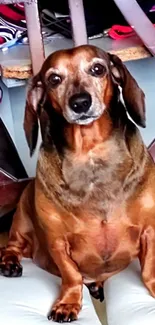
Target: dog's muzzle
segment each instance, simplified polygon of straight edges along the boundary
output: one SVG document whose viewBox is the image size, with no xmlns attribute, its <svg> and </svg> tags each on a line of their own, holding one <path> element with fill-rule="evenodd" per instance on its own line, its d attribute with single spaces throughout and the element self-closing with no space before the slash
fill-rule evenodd
<svg viewBox="0 0 155 325">
<path fill-rule="evenodd" d="M 100 102 L 98 101 L 94 103 L 94 102 L 91 96 L 88 92 L 84 91 L 84 92 L 77 93 L 71 96 L 68 102 L 67 109 L 68 110 L 64 111 L 64 116 L 66 120 L 70 123 L 72 123 L 82 125 L 87 125 L 91 123 L 100 117 L 103 112 L 104 106 L 105 105 L 100 105 Z"/>
<path fill-rule="evenodd" d="M 95 118 L 95 116 L 92 116 L 91 108 L 92 104 L 92 100 L 91 95 L 87 92 L 83 92 L 75 94 L 69 98 L 69 106 L 72 112 L 75 114 L 76 118 L 74 118 L 74 123 L 80 124 L 84 124 L 83 125 L 91 123 Z"/>
<path fill-rule="evenodd" d="M 92 101 L 90 94 L 88 92 L 84 92 L 82 93 L 74 94 L 74 95 L 70 97 L 69 102 L 69 106 L 71 110 L 78 114 L 85 113 L 87 113 L 90 107 L 91 107 Z"/>
</svg>

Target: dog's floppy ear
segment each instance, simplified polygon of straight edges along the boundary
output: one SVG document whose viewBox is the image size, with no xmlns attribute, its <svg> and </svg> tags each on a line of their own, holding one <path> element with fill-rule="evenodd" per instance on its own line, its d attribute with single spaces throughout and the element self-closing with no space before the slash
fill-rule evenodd
<svg viewBox="0 0 155 325">
<path fill-rule="evenodd" d="M 36 147 L 37 143 L 38 135 L 38 130 L 39 126 L 38 123 L 38 119 L 40 115 L 41 105 L 43 102 L 44 96 L 44 92 L 41 80 L 39 74 L 38 74 L 31 79 L 28 84 L 27 91 L 26 105 L 25 109 L 24 124 L 24 129 L 26 138 L 30 151 L 30 156 L 32 156 Z"/>
<path fill-rule="evenodd" d="M 145 120 L 146 122 L 145 115 L 145 96 L 143 92 L 138 85 L 136 81 L 131 75 L 124 64 L 122 62 L 116 55 L 110 54 L 109 54 L 111 65 L 112 78 L 122 89 L 122 93 L 124 101 L 127 111 L 128 112 L 130 116 L 136 124 L 142 127 L 146 127 Z"/>
</svg>

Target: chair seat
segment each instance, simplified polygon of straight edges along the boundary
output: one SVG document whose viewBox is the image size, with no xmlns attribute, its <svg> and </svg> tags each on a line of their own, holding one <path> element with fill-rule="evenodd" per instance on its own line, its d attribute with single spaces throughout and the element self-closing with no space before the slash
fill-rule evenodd
<svg viewBox="0 0 155 325">
<path fill-rule="evenodd" d="M 141 277 L 141 271 L 139 262 L 140 261 L 136 260 L 130 264 L 129 267 L 118 274 L 108 279 L 105 284 L 105 293 L 106 305 L 107 311 L 108 325 L 155 325 L 155 299 L 151 296 L 146 288 L 143 283 Z"/>
<path fill-rule="evenodd" d="M 22 263 L 23 267 L 23 276 L 20 278 L 6 278 L 0 275 L 0 324 L 3 325 L 32 325 L 57 324 L 47 320 L 47 315 L 53 303 L 58 296 L 60 291 L 60 287 L 61 279 L 57 277 L 52 275 L 36 266 L 30 259 L 23 259 Z M 95 311 L 87 288 L 84 285 L 83 294 L 83 307 L 79 315 L 79 319 L 76 321 L 76 325 L 101 325 L 99 321 Z"/>
</svg>

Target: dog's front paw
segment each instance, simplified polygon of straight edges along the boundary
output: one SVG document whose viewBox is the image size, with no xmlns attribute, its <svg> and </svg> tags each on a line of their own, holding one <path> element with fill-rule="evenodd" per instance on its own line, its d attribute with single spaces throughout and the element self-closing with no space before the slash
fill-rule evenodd
<svg viewBox="0 0 155 325">
<path fill-rule="evenodd" d="M 77 318 L 78 314 L 81 308 L 82 307 L 78 304 L 68 304 L 56 303 L 58 304 L 54 305 L 51 311 L 48 316 L 48 319 L 60 323 L 67 322 L 71 322 L 78 319 Z"/>
<path fill-rule="evenodd" d="M 6 277 L 18 277 L 22 276 L 22 267 L 20 263 L 19 263 L 17 258 L 15 257 L 9 257 L 9 260 L 7 257 L 5 261 L 5 259 L 0 262 L 0 274 Z"/>
</svg>

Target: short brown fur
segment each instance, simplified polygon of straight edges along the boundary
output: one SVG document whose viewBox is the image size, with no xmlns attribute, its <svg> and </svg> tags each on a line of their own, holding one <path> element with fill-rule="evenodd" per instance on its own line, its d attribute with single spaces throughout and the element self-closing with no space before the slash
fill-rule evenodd
<svg viewBox="0 0 155 325">
<path fill-rule="evenodd" d="M 62 283 L 60 295 L 52 308 L 48 318 L 58 321 L 68 321 L 76 319 L 82 305 L 82 282 L 89 284 L 98 282 L 99 287 L 109 277 L 126 267 L 134 258 L 139 257 L 142 269 L 142 277 L 146 286 L 155 298 L 155 166 L 142 140 L 136 125 L 128 119 L 126 110 L 137 125 L 145 126 L 145 115 L 144 94 L 121 61 L 115 56 L 106 53 L 92 46 L 82 46 L 71 50 L 59 51 L 51 55 L 45 62 L 39 74 L 33 78 L 27 98 L 24 127 L 31 154 L 34 150 L 37 140 L 38 118 L 40 122 L 43 140 L 38 160 L 36 178 L 27 187 L 21 197 L 12 225 L 8 246 L 2 253 L 1 271 L 4 275 L 15 276 L 19 275 L 20 261 L 23 256 L 30 257 L 43 268 L 54 274 L 62 276 Z M 92 95 L 94 113 L 103 111 L 99 118 L 86 125 L 82 125 L 66 120 L 73 117 L 68 107 L 69 97 L 76 93 L 85 90 Z M 88 72 L 93 60 L 97 60 L 105 66 L 106 73 L 101 77 L 92 77 Z M 48 78 L 53 68 L 55 73 L 61 74 L 62 82 L 55 88 L 51 89 Z M 126 108 L 120 102 L 118 86 L 122 87 L 122 91 Z"/>
</svg>

